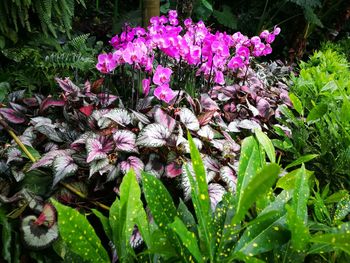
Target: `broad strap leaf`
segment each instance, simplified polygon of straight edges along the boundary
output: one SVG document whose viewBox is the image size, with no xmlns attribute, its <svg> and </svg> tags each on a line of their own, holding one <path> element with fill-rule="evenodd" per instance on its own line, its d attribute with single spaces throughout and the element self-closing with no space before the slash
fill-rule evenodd
<svg viewBox="0 0 350 263">
<path fill-rule="evenodd" d="M 52 201 L 58 213 L 58 224 L 60 232 L 60 236 L 70 250 L 84 259 L 84 260 L 89 261 L 93 259 L 97 262 L 110 262 L 108 255 L 101 243 L 101 241 L 96 234 L 93 228 L 85 216 L 81 214 L 76 210 L 67 206 L 65 206 L 54 200 Z"/>
<path fill-rule="evenodd" d="M 264 166 L 259 173 L 254 176 L 249 182 L 246 187 L 241 189 L 241 192 L 237 198 L 237 205 L 236 207 L 237 211 L 235 216 L 232 223 L 238 223 L 244 218 L 245 214 L 254 202 L 256 202 L 260 196 L 268 192 L 271 188 L 275 182 L 277 178 L 280 171 L 280 167 L 276 164 L 272 163 Z"/>
<path fill-rule="evenodd" d="M 199 122 L 197 118 L 193 112 L 190 109 L 186 108 L 181 108 L 180 113 L 180 121 L 185 125 L 187 129 L 194 131 L 198 131 L 200 127 L 199 124 Z"/>
<path fill-rule="evenodd" d="M 186 247 L 196 260 L 198 262 L 204 262 L 199 248 L 197 239 L 195 234 L 187 229 L 185 224 L 184 223 L 180 218 L 176 216 L 174 222 L 170 223 L 169 225 L 172 230 L 178 235 L 181 240 L 183 245 Z"/>
<path fill-rule="evenodd" d="M 113 137 L 115 144 L 115 148 L 120 151 L 129 152 L 138 152 L 136 145 L 136 136 L 133 132 L 126 130 L 116 130 L 118 131 L 114 132 Z"/>
<path fill-rule="evenodd" d="M 166 145 L 167 141 L 171 134 L 169 130 L 165 127 L 162 125 L 155 123 L 153 123 L 143 128 L 138 136 L 136 143 L 137 145 L 145 147 L 160 147 Z"/>
<path fill-rule="evenodd" d="M 265 151 L 270 161 L 270 162 L 275 163 L 276 161 L 276 155 L 274 147 L 271 141 L 265 133 L 258 129 L 256 129 L 255 132 L 257 139 Z"/>
<path fill-rule="evenodd" d="M 291 232 L 291 240 L 292 248 L 297 251 L 302 251 L 305 249 L 310 237 L 309 234 L 309 230 L 308 228 L 297 214 L 293 207 L 292 207 L 287 204 L 286 205 L 287 215 L 286 219 L 288 228 Z"/>
<path fill-rule="evenodd" d="M 306 225 L 307 223 L 308 212 L 307 211 L 307 204 L 310 192 L 308 181 L 308 178 L 304 164 L 302 166 L 298 171 L 296 175 L 295 188 L 293 195 L 292 206 L 295 212 L 297 217 Z"/>
</svg>

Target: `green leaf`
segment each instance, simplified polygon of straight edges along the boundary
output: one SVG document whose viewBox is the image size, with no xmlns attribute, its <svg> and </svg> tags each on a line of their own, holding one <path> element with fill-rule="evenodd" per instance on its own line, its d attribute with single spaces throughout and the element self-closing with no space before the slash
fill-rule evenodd
<svg viewBox="0 0 350 263">
<path fill-rule="evenodd" d="M 348 193 L 346 190 L 342 189 L 343 190 L 339 190 L 339 191 L 334 193 L 325 199 L 327 200 L 323 201 L 326 203 L 324 204 L 336 203 L 340 201 L 349 194 Z"/>
<path fill-rule="evenodd" d="M 342 106 L 340 114 L 340 120 L 344 123 L 349 123 L 350 121 L 350 104 L 349 100 L 345 97 L 344 97 Z"/>
<path fill-rule="evenodd" d="M 177 210 L 179 218 L 184 222 L 187 228 L 188 229 L 194 232 L 195 231 L 197 231 L 196 227 L 196 223 L 195 219 L 192 214 L 188 209 L 184 202 L 180 198 L 180 202 Z"/>
<path fill-rule="evenodd" d="M 275 163 L 276 161 L 276 155 L 274 147 L 271 141 L 265 133 L 258 129 L 255 129 L 255 134 L 259 142 L 262 146 L 266 153 L 269 159 L 272 163 Z"/>
<path fill-rule="evenodd" d="M 297 251 L 304 251 L 309 240 L 309 230 L 300 217 L 298 217 L 296 212 L 292 207 L 287 204 L 286 206 L 287 212 L 287 222 L 288 228 L 291 232 L 291 238 L 292 248 Z"/>
<path fill-rule="evenodd" d="M 40 153 L 35 149 L 33 147 L 29 146 L 26 145 L 26 147 L 30 154 L 37 160 L 39 160 L 41 157 Z M 21 156 L 28 159 L 29 157 L 24 153 L 22 149 L 18 147 L 18 148 L 21 152 Z"/>
<path fill-rule="evenodd" d="M 2 248 L 2 255 L 3 259 L 10 263 L 11 261 L 12 263 L 11 248 L 11 242 L 12 238 L 11 233 L 11 226 L 7 219 L 5 210 L 1 207 L 0 208 L 0 225 L 2 225 L 2 229 L 1 233 L 2 239 L 1 238 Z"/>
<path fill-rule="evenodd" d="M 319 156 L 318 154 L 307 154 L 309 155 L 305 155 L 300 157 L 299 158 L 288 165 L 287 165 L 285 169 L 288 169 L 292 167 L 297 166 L 303 163 L 305 163 L 312 160 L 313 159 Z"/>
<path fill-rule="evenodd" d="M 169 193 L 162 183 L 157 178 L 152 175 L 143 172 L 142 175 L 143 187 L 146 200 L 149 207 L 153 216 L 155 222 L 159 228 L 164 229 L 169 224 L 173 222 L 177 213 L 175 206 L 171 197 Z"/>
<path fill-rule="evenodd" d="M 233 260 L 237 260 L 244 261 L 246 263 L 264 263 L 265 261 L 259 259 L 251 256 L 246 255 L 241 252 L 237 252 L 232 256 L 230 257 L 228 262 L 233 262 Z"/>
<path fill-rule="evenodd" d="M 314 121 L 318 120 L 326 114 L 328 110 L 328 105 L 324 103 L 323 103 L 315 106 L 309 113 L 306 120 L 308 123 Z"/>
<path fill-rule="evenodd" d="M 109 262 L 109 258 L 107 253 L 101 244 L 101 242 L 94 230 L 85 216 L 81 214 L 76 210 L 67 206 L 61 204 L 53 199 L 51 200 L 57 210 L 58 216 L 58 224 L 61 238 L 72 252 L 78 255 L 85 260 L 89 261 L 93 260 L 95 262 Z"/>
<path fill-rule="evenodd" d="M 193 179 L 191 174 L 186 166 L 187 173 L 191 186 L 192 201 L 194 206 L 194 208 L 198 221 L 198 227 L 200 238 L 205 244 L 206 250 L 209 254 L 210 260 L 212 261 L 214 256 L 215 242 L 211 237 L 214 235 L 212 226 L 211 221 L 211 211 L 209 195 L 208 191 L 208 187 L 206 179 L 206 172 L 199 152 L 189 132 L 188 131 L 187 135 L 189 143 L 191 159 L 193 168 L 196 178 L 196 180 Z"/>
<path fill-rule="evenodd" d="M 109 239 L 109 240 L 113 240 L 112 235 L 112 231 L 111 227 L 109 223 L 109 219 L 99 211 L 95 209 L 91 209 L 91 210 L 99 219 L 102 225 L 103 229 L 105 233 Z"/>
<path fill-rule="evenodd" d="M 303 111 L 303 107 L 301 102 L 297 96 L 293 93 L 289 93 L 289 97 L 293 105 L 295 110 L 302 116 L 303 116 L 304 112 Z"/>
<path fill-rule="evenodd" d="M 345 232 L 346 233 L 334 233 L 328 234 L 316 235 L 311 238 L 310 242 L 332 246 L 333 250 L 336 249 L 340 249 L 350 255 L 350 241 L 349 234 Z"/>
<path fill-rule="evenodd" d="M 232 13 L 232 11 L 230 7 L 226 5 L 223 5 L 222 7 L 222 11 L 215 10 L 213 11 L 213 15 L 217 20 L 219 23 L 231 29 L 237 29 L 237 24 L 238 20 L 236 16 Z"/>
<path fill-rule="evenodd" d="M 297 217 L 306 225 L 307 223 L 307 203 L 309 196 L 310 192 L 308 183 L 308 179 L 304 164 L 303 164 L 301 168 L 299 168 L 297 173 L 296 176 L 295 187 L 293 195 L 292 206 L 295 212 Z"/>
<path fill-rule="evenodd" d="M 334 220 L 335 222 L 343 220 L 350 212 L 350 195 L 346 195 L 337 205 L 337 206 L 336 210 L 334 214 Z"/>
<path fill-rule="evenodd" d="M 139 210 L 143 209 L 143 205 L 141 199 L 141 191 L 137 181 L 135 172 L 131 169 L 124 177 L 120 187 L 120 201 L 117 197 L 115 201 L 111 206 L 109 219 L 113 235 L 113 242 L 116 247 L 118 255 L 121 260 L 125 260 L 134 254 L 130 244 L 130 239 L 139 214 Z"/>
<path fill-rule="evenodd" d="M 170 228 L 179 236 L 181 240 L 183 245 L 186 247 L 196 260 L 198 262 L 203 262 L 202 256 L 200 250 L 198 246 L 197 239 L 195 233 L 191 232 L 187 229 L 185 224 L 177 217 L 175 217 L 175 219 L 173 223 L 169 224 Z"/>
<path fill-rule="evenodd" d="M 249 137 L 244 139 L 242 144 L 238 170 L 237 187 L 236 192 L 238 201 L 242 192 L 246 187 L 251 180 L 256 174 L 260 166 L 261 162 L 261 158 L 257 141 L 253 137 Z"/>
<path fill-rule="evenodd" d="M 213 11 L 213 8 L 211 4 L 206 0 L 200 0 L 203 6 L 205 6 L 208 10 Z"/>
<path fill-rule="evenodd" d="M 264 216 L 264 220 L 250 226 L 245 230 L 242 236 L 238 242 L 234 250 L 236 252 L 241 252 L 247 255 L 252 256 L 260 254 L 277 248 L 288 241 L 290 237 L 288 232 L 286 229 L 286 216 L 280 213 L 269 213 L 268 216 Z"/>
<path fill-rule="evenodd" d="M 268 192 L 275 182 L 277 178 L 280 171 L 280 167 L 276 164 L 272 163 L 271 164 L 265 165 L 257 175 L 253 177 L 245 188 L 241 190 L 241 193 L 237 202 L 236 208 L 237 210 L 236 214 L 233 220 L 233 223 L 238 223 L 244 218 L 245 214 L 254 202 L 262 195 Z"/>
<path fill-rule="evenodd" d="M 276 188 L 281 188 L 285 190 L 293 190 L 295 187 L 295 183 L 297 175 L 299 171 L 299 169 L 296 169 L 287 174 L 282 177 L 277 181 Z M 307 177 L 310 178 L 313 174 L 313 172 L 311 171 L 306 170 Z"/>
</svg>

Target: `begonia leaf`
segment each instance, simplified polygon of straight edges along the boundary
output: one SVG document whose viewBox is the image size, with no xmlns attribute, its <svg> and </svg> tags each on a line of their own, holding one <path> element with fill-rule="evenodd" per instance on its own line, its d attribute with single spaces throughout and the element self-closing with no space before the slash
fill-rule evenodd
<svg viewBox="0 0 350 263">
<path fill-rule="evenodd" d="M 117 150 L 127 152 L 138 152 L 136 145 L 136 136 L 133 132 L 126 130 L 116 130 L 118 131 L 114 132 L 113 137 L 115 144 L 116 151 Z"/>
<path fill-rule="evenodd" d="M 170 116 L 166 113 L 160 108 L 157 108 L 154 114 L 154 118 L 156 122 L 157 123 L 162 125 L 168 129 L 170 133 L 174 130 L 176 122 L 175 119 Z"/>
<path fill-rule="evenodd" d="M 187 129 L 194 131 L 200 130 L 199 129 L 199 122 L 197 118 L 193 112 L 190 109 L 186 108 L 181 108 L 180 113 L 180 121 L 185 125 Z"/>
<path fill-rule="evenodd" d="M 60 181 L 66 177 L 71 175 L 75 173 L 76 172 L 78 168 L 77 164 L 75 164 L 73 159 L 72 157 L 68 155 L 63 155 L 65 156 L 59 156 L 54 159 L 53 164 L 54 173 L 53 186 L 54 186 Z"/>
<path fill-rule="evenodd" d="M 169 130 L 165 127 L 162 125 L 155 123 L 149 125 L 142 129 L 137 139 L 136 144 L 140 146 L 147 147 L 160 147 L 166 145 L 167 141 L 171 134 Z"/>
</svg>

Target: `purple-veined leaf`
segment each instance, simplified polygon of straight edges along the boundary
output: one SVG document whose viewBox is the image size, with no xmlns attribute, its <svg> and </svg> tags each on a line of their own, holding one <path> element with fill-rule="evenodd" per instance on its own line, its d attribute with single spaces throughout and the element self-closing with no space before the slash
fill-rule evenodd
<svg viewBox="0 0 350 263">
<path fill-rule="evenodd" d="M 236 191 L 237 178 L 234 171 L 228 166 L 222 166 L 220 170 L 220 175 L 223 181 L 227 184 L 229 191 L 234 192 Z"/>
<path fill-rule="evenodd" d="M 183 128 L 182 130 L 181 125 L 179 125 L 178 128 L 178 136 L 176 142 L 176 146 L 178 146 L 183 143 L 186 143 L 187 141 L 183 136 Z"/>
<path fill-rule="evenodd" d="M 27 105 L 29 107 L 37 107 L 39 104 L 36 98 L 24 98 L 23 101 L 23 103 Z"/>
<path fill-rule="evenodd" d="M 9 96 L 8 100 L 12 102 L 17 101 L 23 99 L 26 91 L 25 89 L 23 90 L 18 90 L 10 93 Z"/>
<path fill-rule="evenodd" d="M 200 150 L 202 149 L 203 145 L 202 141 L 197 138 L 193 138 L 193 141 L 196 146 L 197 149 Z M 190 149 L 188 141 L 187 140 L 183 142 L 179 145 L 182 145 L 183 148 L 186 153 L 190 153 Z"/>
<path fill-rule="evenodd" d="M 259 115 L 259 113 L 258 109 L 249 103 L 248 99 L 246 99 L 247 104 L 250 111 L 252 112 L 253 116 L 255 116 Z"/>
<path fill-rule="evenodd" d="M 185 125 L 187 129 L 194 131 L 200 130 L 199 129 L 199 122 L 197 118 L 193 112 L 190 109 L 186 108 L 181 108 L 180 113 L 180 121 Z"/>
<path fill-rule="evenodd" d="M 228 127 L 228 131 L 237 133 L 241 131 L 239 127 L 238 126 L 238 125 L 240 121 L 239 120 L 235 120 L 233 121 L 230 123 L 229 123 Z"/>
<path fill-rule="evenodd" d="M 256 121 L 245 119 L 241 121 L 240 121 L 238 125 L 237 125 L 239 128 L 251 130 L 253 131 L 256 128 L 260 130 L 261 130 L 261 128 L 259 124 Z"/>
<path fill-rule="evenodd" d="M 165 169 L 165 176 L 169 178 L 174 178 L 182 174 L 182 166 L 176 162 L 172 162 L 168 164 Z"/>
<path fill-rule="evenodd" d="M 154 123 L 149 125 L 142 129 L 137 139 L 136 144 L 140 146 L 149 147 L 160 147 L 166 145 L 167 141 L 171 134 L 167 128 L 159 124 Z"/>
<path fill-rule="evenodd" d="M 18 113 L 26 113 L 28 111 L 27 108 L 19 104 L 13 102 L 9 102 L 10 105 L 13 110 Z"/>
<path fill-rule="evenodd" d="M 13 161 L 19 161 L 19 162 L 23 160 L 22 155 L 22 153 L 18 148 L 14 147 L 10 147 L 7 149 L 6 156 L 7 154 L 7 159 L 6 164 L 8 164 Z"/>
<path fill-rule="evenodd" d="M 222 199 L 222 198 L 226 191 L 224 187 L 219 184 L 215 183 L 212 183 L 208 185 L 209 198 L 210 198 L 212 212 L 213 210 L 214 212 L 217 205 Z"/>
<path fill-rule="evenodd" d="M 25 129 L 25 130 L 20 137 L 19 135 L 19 137 L 23 144 L 27 145 L 32 147 L 32 143 L 35 142 L 35 141 L 37 137 L 36 133 L 34 133 L 34 128 L 33 126 L 29 126 L 29 127 Z"/>
<path fill-rule="evenodd" d="M 96 160 L 103 159 L 107 157 L 107 153 L 111 151 L 113 148 L 113 141 L 103 136 L 96 136 L 98 137 L 88 138 L 86 142 L 86 148 L 88 156 L 87 157 L 87 163 L 89 163 Z"/>
<path fill-rule="evenodd" d="M 72 157 L 68 155 L 63 155 L 65 156 L 58 156 L 54 159 L 53 164 L 54 173 L 53 186 L 54 186 L 60 181 L 66 177 L 71 175 L 75 173 L 76 172 L 78 168 L 77 164 L 75 164 Z"/>
<path fill-rule="evenodd" d="M 76 94 L 80 91 L 80 88 L 73 83 L 69 78 L 65 78 L 64 80 L 59 78 L 55 78 L 56 81 L 59 85 L 65 92 L 66 95 L 69 95 L 73 93 Z"/>
<path fill-rule="evenodd" d="M 44 150 L 45 152 L 49 152 L 52 151 L 57 150 L 59 149 L 57 144 L 56 144 L 52 142 L 49 142 L 44 145 Z"/>
<path fill-rule="evenodd" d="M 34 128 L 35 130 L 43 134 L 49 138 L 51 140 L 55 142 L 63 142 L 62 138 L 59 135 L 55 128 L 57 127 L 53 124 L 45 124 L 39 123 L 34 126 Z"/>
<path fill-rule="evenodd" d="M 141 123 L 146 124 L 146 125 L 151 123 L 147 116 L 145 114 L 132 110 L 130 111 L 132 111 L 132 115 L 141 122 Z"/>
<path fill-rule="evenodd" d="M 214 114 L 214 118 L 215 124 L 222 128 L 224 130 L 226 130 L 228 128 L 226 123 L 225 122 L 222 118 L 220 114 L 219 113 L 215 113 L 217 114 Z"/>
<path fill-rule="evenodd" d="M 140 246 L 143 242 L 142 236 L 141 236 L 140 232 L 136 226 L 135 226 L 132 234 L 130 238 L 130 244 L 132 248 L 136 248 Z"/>
<path fill-rule="evenodd" d="M 149 172 L 148 173 L 153 175 L 158 178 L 160 178 L 163 174 L 165 169 L 164 166 L 163 162 L 160 160 L 159 156 L 153 153 L 149 155 L 149 160 L 145 166 L 145 172 Z"/>
<path fill-rule="evenodd" d="M 231 97 L 226 95 L 223 93 L 219 93 L 218 95 L 218 99 L 219 101 L 223 101 L 223 102 L 227 101 L 231 99 Z"/>
<path fill-rule="evenodd" d="M 216 102 L 210 98 L 208 94 L 201 94 L 200 100 L 201 106 L 202 106 L 204 110 L 209 111 L 214 111 L 219 110 L 219 108 Z"/>
<path fill-rule="evenodd" d="M 36 162 L 30 167 L 29 171 L 41 167 L 47 167 L 51 166 L 55 158 L 55 157 L 64 156 L 68 156 L 74 153 L 74 151 L 69 149 L 64 149 L 66 150 L 57 150 L 51 151 L 45 154 Z"/>
<path fill-rule="evenodd" d="M 222 133 L 229 144 L 229 150 L 234 152 L 238 152 L 240 149 L 240 145 L 236 143 L 228 133 L 224 131 L 222 131 Z"/>
<path fill-rule="evenodd" d="M 201 113 L 198 117 L 199 124 L 202 126 L 207 125 L 212 119 L 216 113 L 216 111 L 209 111 Z"/>
<path fill-rule="evenodd" d="M 257 108 L 259 112 L 259 115 L 264 118 L 268 119 L 270 115 L 270 107 L 271 107 L 267 100 L 263 99 L 265 98 L 260 98 L 258 102 L 257 103 Z"/>
<path fill-rule="evenodd" d="M 99 93 L 98 95 L 97 93 L 97 98 L 99 99 L 101 104 L 105 106 L 108 106 L 112 104 L 118 97 L 114 95 L 110 94 L 103 93 Z"/>
<path fill-rule="evenodd" d="M 26 120 L 24 116 L 22 114 L 18 113 L 12 109 L 8 108 L 0 108 L 0 113 L 4 118 L 5 120 L 15 124 L 20 124 L 25 122 Z"/>
<path fill-rule="evenodd" d="M 141 172 L 142 171 L 144 170 L 144 165 L 142 161 L 137 157 L 133 156 L 129 156 L 127 160 L 121 162 L 119 165 L 120 170 L 125 174 L 126 173 L 132 168 L 136 174 L 137 175 L 137 179 L 140 180 Z"/>
<path fill-rule="evenodd" d="M 90 168 L 89 177 L 90 179 L 92 175 L 99 171 L 103 169 L 107 166 L 109 165 L 109 160 L 106 158 L 102 159 L 100 159 L 93 161 L 90 164 Z"/>
<path fill-rule="evenodd" d="M 133 132 L 126 130 L 118 130 L 113 134 L 113 138 L 115 143 L 115 148 L 120 151 L 131 152 L 138 152 L 136 145 L 136 136 Z"/>
<path fill-rule="evenodd" d="M 196 133 L 200 136 L 209 140 L 212 140 L 214 137 L 214 132 L 212 128 L 208 125 L 204 125 L 206 126 L 201 127 L 201 129 Z"/>
<path fill-rule="evenodd" d="M 48 118 L 39 116 L 40 117 L 37 117 L 31 118 L 30 123 L 35 126 L 39 124 L 40 125 L 45 125 L 43 124 L 52 125 L 52 120 Z"/>
<path fill-rule="evenodd" d="M 112 181 L 117 178 L 120 174 L 120 170 L 119 166 L 109 164 L 108 167 L 108 172 L 106 180 L 107 182 Z"/>
<path fill-rule="evenodd" d="M 203 160 L 205 167 L 206 167 L 210 170 L 215 172 L 219 172 L 220 170 L 220 163 L 215 159 L 209 156 L 205 156 L 205 158 Z"/>
<path fill-rule="evenodd" d="M 171 134 L 174 129 L 176 124 L 176 123 L 175 119 L 170 116 L 166 113 L 160 108 L 157 108 L 154 114 L 154 116 L 155 122 L 162 125 L 168 129 Z"/>
<path fill-rule="evenodd" d="M 115 122 L 122 126 L 125 126 L 131 123 L 131 118 L 127 110 L 123 109 L 113 109 L 103 116 Z"/>
<path fill-rule="evenodd" d="M 40 106 L 40 112 L 42 112 L 46 110 L 48 108 L 52 106 L 57 106 L 61 107 L 65 105 L 65 101 L 63 100 L 56 100 L 50 97 L 48 97 L 44 99 Z"/>
<path fill-rule="evenodd" d="M 193 169 L 192 164 L 189 160 L 189 162 L 184 162 L 182 166 L 181 185 L 184 195 L 184 200 L 186 201 L 190 199 L 191 197 L 191 187 L 190 183 L 187 173 L 186 165 L 188 168 L 188 170 L 191 174 L 194 179 L 195 179 L 195 175 Z"/>
<path fill-rule="evenodd" d="M 84 115 L 88 117 L 91 116 L 92 113 L 94 109 L 94 105 L 90 104 L 86 105 L 85 105 L 79 108 L 79 111 L 84 114 Z"/>
</svg>

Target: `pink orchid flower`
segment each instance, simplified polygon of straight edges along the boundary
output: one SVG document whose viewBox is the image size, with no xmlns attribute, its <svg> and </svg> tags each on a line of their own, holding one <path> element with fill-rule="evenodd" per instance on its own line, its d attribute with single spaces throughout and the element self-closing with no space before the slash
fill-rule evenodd
<svg viewBox="0 0 350 263">
<path fill-rule="evenodd" d="M 143 93 L 146 97 L 149 93 L 150 89 L 150 79 L 146 78 L 148 79 L 143 79 L 142 81 Z"/>
<path fill-rule="evenodd" d="M 155 73 L 153 77 L 153 82 L 157 85 L 162 86 L 160 85 L 166 84 L 170 82 L 170 77 L 173 71 L 169 68 L 162 67 L 161 65 L 158 65 L 156 69 Z"/>
<path fill-rule="evenodd" d="M 176 95 L 176 93 L 171 89 L 170 89 L 168 84 L 164 84 L 160 86 L 159 86 L 154 90 L 154 94 L 158 99 L 163 101 L 167 103 L 169 103 Z"/>
<path fill-rule="evenodd" d="M 102 73 L 108 73 L 112 71 L 116 68 L 117 64 L 115 60 L 113 58 L 113 54 L 100 54 L 98 57 L 98 63 L 96 66 L 97 69 Z"/>
</svg>

